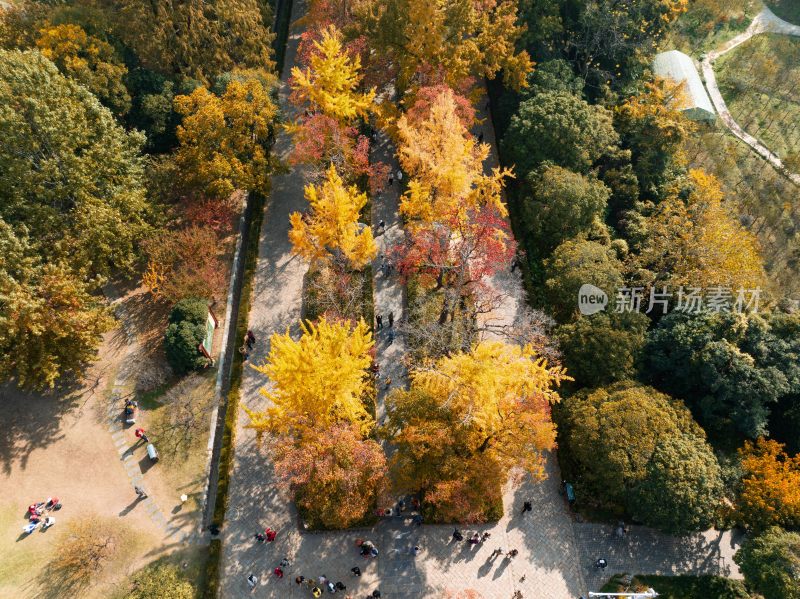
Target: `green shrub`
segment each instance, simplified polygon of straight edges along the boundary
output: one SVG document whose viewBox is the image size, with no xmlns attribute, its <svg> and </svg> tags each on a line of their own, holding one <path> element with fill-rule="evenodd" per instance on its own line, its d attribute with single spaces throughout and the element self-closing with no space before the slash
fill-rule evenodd
<svg viewBox="0 0 800 599">
<path fill-rule="evenodd" d="M 208 359 L 199 352 L 198 345 L 204 340 L 206 333 L 206 322 L 208 307 L 205 300 L 194 298 L 179 301 L 173 308 L 169 316 L 169 324 L 165 333 L 164 343 L 167 360 L 175 373 L 180 376 L 192 371 L 208 366 Z"/>
<path fill-rule="evenodd" d="M 172 324 L 186 321 L 190 323 L 205 326 L 208 312 L 208 303 L 205 299 L 197 298 L 187 298 L 177 302 L 170 312 L 168 322 Z"/>
</svg>

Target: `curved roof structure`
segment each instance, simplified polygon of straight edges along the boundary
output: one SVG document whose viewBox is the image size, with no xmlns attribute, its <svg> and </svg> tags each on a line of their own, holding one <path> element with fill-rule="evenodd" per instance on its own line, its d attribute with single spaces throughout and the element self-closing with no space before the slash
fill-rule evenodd
<svg viewBox="0 0 800 599">
<path fill-rule="evenodd" d="M 653 70 L 657 76 L 667 79 L 671 79 L 679 83 L 685 83 L 685 91 L 686 105 L 680 108 L 689 118 L 696 120 L 714 120 L 716 113 L 693 61 L 688 55 L 676 50 L 672 50 L 656 55 L 653 64 Z"/>
</svg>

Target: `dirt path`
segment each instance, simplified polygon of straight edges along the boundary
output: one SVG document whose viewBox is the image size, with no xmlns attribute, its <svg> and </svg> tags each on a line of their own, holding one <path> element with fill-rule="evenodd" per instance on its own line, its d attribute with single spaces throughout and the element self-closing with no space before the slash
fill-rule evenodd
<svg viewBox="0 0 800 599">
<path fill-rule="evenodd" d="M 111 577 L 111 581 L 120 579 L 157 555 L 164 535 L 163 530 L 153 524 L 138 502 L 120 461 L 117 449 L 107 430 L 107 399 L 111 384 L 126 354 L 127 342 L 121 330 L 117 329 L 106 335 L 100 350 L 100 358 L 88 373 L 83 386 L 48 394 L 21 391 L 10 385 L 0 386 L 0 420 L 3 424 L 3 433 L 0 437 L 0 486 L 3 490 L 0 508 L 0 597 L 43 597 L 45 592 L 39 585 L 48 560 L 53 557 L 53 546 L 69 521 L 94 516 L 116 518 L 134 535 L 140 552 Z M 22 537 L 21 530 L 26 521 L 24 515 L 27 505 L 57 495 L 65 507 L 56 514 L 56 525 L 50 530 Z M 103 596 L 109 588 L 101 584 L 90 590 L 89 595 Z"/>
<path fill-rule="evenodd" d="M 702 72 L 709 95 L 720 117 L 731 133 L 749 146 L 760 156 L 797 185 L 800 185 L 800 174 L 790 173 L 778 156 L 772 152 L 756 138 L 748 133 L 738 124 L 730 113 L 717 85 L 713 64 L 715 60 L 748 40 L 755 35 L 763 33 L 774 33 L 795 36 L 800 36 L 800 26 L 791 24 L 781 19 L 765 7 L 753 20 L 747 30 L 728 41 L 719 48 L 708 53 L 701 62 Z"/>
</svg>

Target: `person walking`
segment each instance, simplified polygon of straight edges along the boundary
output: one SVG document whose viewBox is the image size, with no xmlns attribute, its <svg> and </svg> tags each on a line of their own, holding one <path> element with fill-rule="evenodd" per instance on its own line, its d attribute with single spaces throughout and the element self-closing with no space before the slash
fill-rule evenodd
<svg viewBox="0 0 800 599">
<path fill-rule="evenodd" d="M 419 546 L 415 546 L 411 548 L 410 552 L 413 556 L 417 556 L 420 552 L 421 550 Z"/>
<path fill-rule="evenodd" d="M 247 583 L 250 588 L 251 593 L 254 589 L 255 589 L 258 583 L 258 579 L 255 575 L 251 574 L 247 577 Z"/>
<path fill-rule="evenodd" d="M 135 485 L 134 489 L 138 499 L 144 499 L 148 497 L 148 495 L 145 490 L 141 487 Z"/>
<path fill-rule="evenodd" d="M 268 542 L 272 542 L 275 540 L 277 532 L 268 527 L 265 530 L 266 539 Z"/>
<path fill-rule="evenodd" d="M 274 573 L 277 578 L 283 578 L 284 574 L 283 569 L 279 566 L 278 566 L 274 569 Z"/>
<path fill-rule="evenodd" d="M 388 324 L 389 328 L 392 328 L 393 327 L 394 317 L 393 312 L 390 311 L 388 315 Z"/>
<path fill-rule="evenodd" d="M 260 543 L 264 543 L 266 539 L 266 538 L 261 532 L 255 534 L 255 539 Z"/>
<path fill-rule="evenodd" d="M 239 352 L 242 356 L 243 357 L 243 361 L 247 361 L 249 357 L 249 350 L 247 345 L 244 345 L 239 348 Z"/>
<path fill-rule="evenodd" d="M 386 225 L 384 220 L 380 220 L 378 224 L 379 233 L 384 234 L 385 234 L 386 229 Z"/>
<path fill-rule="evenodd" d="M 305 578 L 304 576 L 298 576 L 295 578 L 295 582 L 298 586 L 300 585 L 304 582 Z"/>
<path fill-rule="evenodd" d="M 402 181 L 403 175 L 402 171 L 400 170 L 398 170 L 397 173 L 397 178 L 398 182 Z"/>
<path fill-rule="evenodd" d="M 392 173 L 391 172 L 388 178 L 388 182 L 389 186 L 391 186 L 393 185 L 394 177 Z"/>
<path fill-rule="evenodd" d="M 605 570 L 608 564 L 606 560 L 604 558 L 600 558 L 596 560 L 595 564 L 595 568 L 601 570 Z"/>
<path fill-rule="evenodd" d="M 256 341 L 255 336 L 252 330 L 248 330 L 246 336 L 246 342 L 249 348 L 252 349 Z"/>
<path fill-rule="evenodd" d="M 376 314 L 376 330 L 380 331 L 383 327 L 383 322 L 382 315 L 378 314 L 377 316 Z"/>
<path fill-rule="evenodd" d="M 452 535 L 453 540 L 456 541 L 462 541 L 463 539 L 463 535 L 458 529 L 454 529 L 454 531 Z"/>
<path fill-rule="evenodd" d="M 279 567 L 285 568 L 289 566 L 290 564 L 290 560 L 289 562 L 288 558 L 284 557 L 281 561 L 279 565 L 281 566 Z"/>
<path fill-rule="evenodd" d="M 136 430 L 135 428 L 135 437 L 145 443 L 149 443 L 149 439 L 145 433 L 145 429 L 141 428 L 137 428 Z"/>
<path fill-rule="evenodd" d="M 529 501 L 525 501 L 523 506 L 522 513 L 523 515 L 524 513 L 532 511 L 532 503 Z"/>
<path fill-rule="evenodd" d="M 511 558 L 516 557 L 517 553 L 518 555 L 518 550 L 514 549 L 511 549 L 506 555 L 506 557 L 510 559 Z"/>
<path fill-rule="evenodd" d="M 354 566 L 356 567 L 351 568 L 351 572 L 352 572 L 354 576 L 359 577 L 361 576 L 361 571 L 359 567 L 358 566 Z"/>
</svg>

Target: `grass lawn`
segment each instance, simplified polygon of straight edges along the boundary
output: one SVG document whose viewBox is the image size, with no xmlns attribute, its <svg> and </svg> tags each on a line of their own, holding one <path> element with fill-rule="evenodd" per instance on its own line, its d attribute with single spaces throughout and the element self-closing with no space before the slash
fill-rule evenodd
<svg viewBox="0 0 800 599">
<path fill-rule="evenodd" d="M 140 403 L 148 432 L 159 451 L 160 459 L 158 465 L 158 484 L 164 488 L 164 492 L 176 500 L 182 493 L 190 497 L 180 510 L 180 521 L 197 520 L 202 505 L 204 477 L 207 458 L 206 448 L 210 424 L 209 420 L 213 399 L 216 371 L 189 374 L 167 389 L 160 388 L 161 394 L 150 393 Z"/>
<path fill-rule="evenodd" d="M 715 70 L 721 91 L 731 113 L 738 123 L 749 133 L 758 138 L 772 151 L 784 160 L 800 154 L 800 38 L 770 34 L 756 36 L 717 60 Z"/>
<path fill-rule="evenodd" d="M 113 590 L 106 595 L 112 599 L 124 599 L 129 592 L 132 578 L 141 571 L 154 569 L 161 565 L 176 565 L 184 578 L 193 584 L 196 589 L 203 588 L 205 576 L 205 567 L 208 556 L 208 548 L 200 545 L 191 545 L 162 557 L 148 564 L 140 570 L 131 573 L 129 577 L 115 585 Z"/>
<path fill-rule="evenodd" d="M 722 2 L 715 0 L 695 0 L 688 3 L 688 8 L 671 27 L 666 37 L 658 46 L 661 51 L 677 49 L 696 57 L 718 46 L 746 29 L 753 18 L 763 7 L 761 0 L 726 0 Z M 793 2 L 796 0 L 785 0 Z"/>
<path fill-rule="evenodd" d="M 643 591 L 653 588 L 661 599 L 751 599 L 741 581 L 714 576 L 668 576 L 640 575 L 634 576 L 631 584 L 623 584 L 622 579 L 623 575 L 616 575 L 600 590 L 607 592 Z"/>
<path fill-rule="evenodd" d="M 800 24 L 800 2 L 797 0 L 766 0 L 767 6 L 779 17 L 793 24 Z"/>
</svg>

